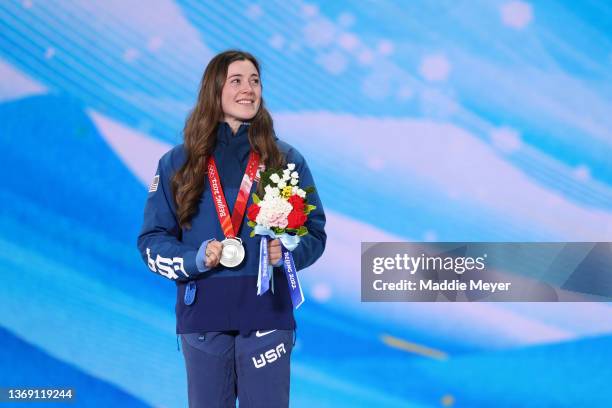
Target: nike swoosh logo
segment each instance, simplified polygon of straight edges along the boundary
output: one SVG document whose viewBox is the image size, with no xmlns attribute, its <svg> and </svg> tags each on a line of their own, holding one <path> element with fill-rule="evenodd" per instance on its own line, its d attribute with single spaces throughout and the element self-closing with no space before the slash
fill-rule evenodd
<svg viewBox="0 0 612 408">
<path fill-rule="evenodd" d="M 258 329 L 256 332 L 256 337 L 262 337 L 275 331 L 276 331 L 276 329 L 268 331 L 262 332 L 261 333 Z"/>
</svg>

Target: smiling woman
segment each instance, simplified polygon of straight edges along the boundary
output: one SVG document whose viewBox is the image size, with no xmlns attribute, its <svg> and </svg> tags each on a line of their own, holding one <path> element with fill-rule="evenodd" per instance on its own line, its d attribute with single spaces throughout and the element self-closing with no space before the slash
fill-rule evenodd
<svg viewBox="0 0 612 408">
<path fill-rule="evenodd" d="M 225 120 L 230 126 L 234 134 L 238 129 L 240 124 L 253 118 L 259 109 L 261 101 L 261 86 L 258 71 L 252 62 L 248 60 L 234 61 L 229 65 L 228 70 L 227 79 L 222 91 L 222 108 L 225 115 Z"/>
<path fill-rule="evenodd" d="M 253 204 L 250 194 L 256 187 L 260 192 L 259 176 L 262 171 L 277 170 L 288 164 L 303 185 L 314 186 L 314 181 L 305 160 L 298 151 L 275 136 L 272 119 L 264 104 L 259 64 L 252 55 L 241 51 L 226 51 L 214 57 L 205 70 L 197 102 L 186 121 L 183 142 L 161 157 L 147 200 L 143 226 L 138 239 L 138 246 L 143 259 L 151 271 L 176 281 L 177 287 L 176 313 L 177 331 L 181 336 L 187 371 L 189 402 L 190 407 L 234 406 L 238 397 L 241 407 L 259 406 L 280 407 L 289 405 L 290 360 L 295 328 L 294 307 L 288 276 L 295 280 L 291 282 L 296 287 L 296 278 L 283 273 L 281 255 L 289 250 L 278 239 L 262 240 L 261 235 L 250 236 L 249 230 L 243 227 L 246 207 Z M 302 197 L 291 197 L 299 203 L 308 233 L 291 252 L 297 271 L 311 265 L 322 255 L 326 243 L 325 216 L 317 192 L 308 195 L 308 214 Z M 259 264 L 262 259 L 274 268 L 269 275 L 271 290 L 260 290 L 262 272 Z"/>
</svg>

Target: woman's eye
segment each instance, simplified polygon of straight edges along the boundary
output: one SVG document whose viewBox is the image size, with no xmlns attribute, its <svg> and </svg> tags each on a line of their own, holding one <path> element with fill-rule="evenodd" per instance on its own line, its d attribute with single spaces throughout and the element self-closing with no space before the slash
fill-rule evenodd
<svg viewBox="0 0 612 408">
<path fill-rule="evenodd" d="M 232 80 L 231 83 L 235 83 L 236 84 L 240 83 L 240 79 L 236 78 Z"/>
</svg>

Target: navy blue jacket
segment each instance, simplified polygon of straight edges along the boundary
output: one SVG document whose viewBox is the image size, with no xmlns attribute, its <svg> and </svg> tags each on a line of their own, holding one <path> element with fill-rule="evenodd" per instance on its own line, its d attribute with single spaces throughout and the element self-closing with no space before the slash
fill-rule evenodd
<svg viewBox="0 0 612 408">
<path fill-rule="evenodd" d="M 157 172 L 150 187 L 144 213 L 144 220 L 137 244 L 143 259 L 151 271 L 175 281 L 177 286 L 176 312 L 177 320 L 177 333 L 188 333 L 210 331 L 239 330 L 244 333 L 254 330 L 295 328 L 293 310 L 286 278 L 282 268 L 274 268 L 275 294 L 269 291 L 259 297 L 256 293 L 260 236 L 249 237 L 251 229 L 246 223 L 246 216 L 237 235 L 242 239 L 246 253 L 245 260 L 236 268 L 226 268 L 220 265 L 208 271 L 203 265 L 196 265 L 196 256 L 207 241 L 214 238 L 221 241 L 225 238 L 214 206 L 208 178 L 201 181 L 206 184 L 199 203 L 199 211 L 192 219 L 192 229 L 180 228 L 177 221 L 176 208 L 171 189 L 171 177 L 185 164 L 186 156 L 183 145 L 179 145 L 163 155 L 159 162 Z M 225 196 L 231 214 L 249 157 L 248 124 L 242 124 L 234 136 L 227 122 L 219 123 L 214 155 Z M 317 192 L 308 195 L 308 202 L 316 206 L 316 210 L 312 211 L 306 224 L 309 232 L 292 253 L 298 271 L 312 265 L 322 254 L 326 243 L 325 215 Z M 295 163 L 302 188 L 315 185 L 310 171 L 304 159 L 299 152 L 288 144 L 277 139 L 277 145 L 286 158 L 287 163 Z M 185 287 L 190 280 L 196 283 L 196 296 L 193 304 L 187 306 L 184 301 Z M 252 202 L 252 197 L 248 198 L 247 208 Z M 251 193 L 258 186 L 254 182 Z"/>
</svg>

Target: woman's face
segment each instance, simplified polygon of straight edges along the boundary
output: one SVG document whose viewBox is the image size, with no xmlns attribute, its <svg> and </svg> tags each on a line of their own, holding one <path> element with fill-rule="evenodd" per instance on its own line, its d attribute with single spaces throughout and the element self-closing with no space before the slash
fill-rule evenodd
<svg viewBox="0 0 612 408">
<path fill-rule="evenodd" d="M 222 107 L 226 122 L 231 125 L 237 125 L 242 122 L 251 120 L 257 114 L 261 101 L 261 86 L 258 73 L 254 65 L 248 60 L 233 61 L 229 66 L 225 83 L 222 90 Z"/>
</svg>

